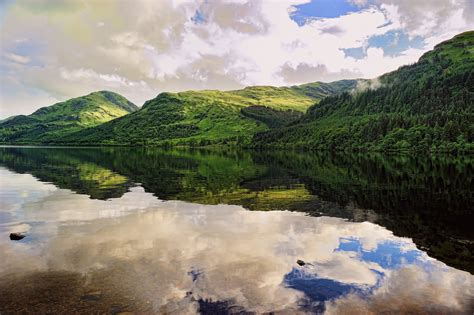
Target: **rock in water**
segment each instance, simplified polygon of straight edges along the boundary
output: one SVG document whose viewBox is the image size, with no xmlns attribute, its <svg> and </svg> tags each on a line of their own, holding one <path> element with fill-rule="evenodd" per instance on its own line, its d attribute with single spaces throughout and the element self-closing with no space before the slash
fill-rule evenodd
<svg viewBox="0 0 474 315">
<path fill-rule="evenodd" d="M 23 239 L 26 235 L 24 235 L 20 233 L 10 233 L 10 240 L 15 240 L 15 241 Z"/>
<path fill-rule="evenodd" d="M 297 260 L 297 264 L 300 266 L 304 266 L 306 263 L 302 260 Z"/>
<path fill-rule="evenodd" d="M 102 293 L 99 291 L 94 291 L 96 292 L 91 292 L 86 294 L 82 296 L 81 295 L 81 300 L 90 301 L 97 301 L 101 299 Z"/>
</svg>

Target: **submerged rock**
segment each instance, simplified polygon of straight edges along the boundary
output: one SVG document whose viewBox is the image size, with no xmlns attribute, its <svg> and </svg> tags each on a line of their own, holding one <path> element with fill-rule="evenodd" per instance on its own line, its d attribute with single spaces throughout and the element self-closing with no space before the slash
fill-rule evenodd
<svg viewBox="0 0 474 315">
<path fill-rule="evenodd" d="M 27 236 L 21 233 L 10 233 L 10 240 L 16 240 L 14 241 L 20 240 L 26 237 Z"/>
<path fill-rule="evenodd" d="M 303 266 L 307 264 L 302 260 L 297 260 L 297 264 L 300 266 Z"/>
<path fill-rule="evenodd" d="M 90 301 L 97 301 L 101 298 L 102 294 L 100 291 L 95 291 L 97 292 L 91 292 L 86 294 L 81 297 L 81 300 Z"/>
<path fill-rule="evenodd" d="M 133 315 L 134 313 L 129 311 L 128 309 L 129 307 L 128 305 L 124 305 L 116 304 L 111 306 L 111 315 Z"/>
</svg>

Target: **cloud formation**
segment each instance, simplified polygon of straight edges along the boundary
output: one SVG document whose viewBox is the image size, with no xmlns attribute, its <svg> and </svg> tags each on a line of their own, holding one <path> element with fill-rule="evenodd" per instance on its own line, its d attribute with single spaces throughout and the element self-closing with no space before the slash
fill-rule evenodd
<svg viewBox="0 0 474 315">
<path fill-rule="evenodd" d="M 463 273 L 429 272 L 418 266 L 409 266 L 393 271 L 384 281 L 381 287 L 375 290 L 374 294 L 365 299 L 355 294 L 351 294 L 327 303 L 326 313 L 330 315 L 335 314 L 388 314 L 398 313 L 405 314 L 471 314 L 474 310 L 474 292 L 473 288 L 474 282 L 472 278 Z"/>
<path fill-rule="evenodd" d="M 250 1 L 238 0 L 203 1 L 174 0 L 158 1 L 95 1 L 91 0 L 62 2 L 47 0 L 9 2 L 4 6 L 1 20 L 1 118 L 16 113 L 27 114 L 39 107 L 101 89 L 115 90 L 139 105 L 163 91 L 178 91 L 192 89 L 233 89 L 248 85 L 288 85 L 320 80 L 324 81 L 360 77 L 371 78 L 416 60 L 424 52 L 440 41 L 474 27 L 469 15 L 473 10 L 472 2 L 467 0 L 405 1 L 383 0 L 353 1 L 361 10 L 332 18 L 312 18 L 300 26 L 292 19 L 290 13 L 309 0 Z M 391 31 L 399 31 L 411 38 L 420 37 L 424 41 L 422 47 L 408 47 L 398 55 L 386 55 L 382 47 L 371 47 L 368 40 L 375 35 L 382 36 Z M 363 47 L 365 54 L 362 59 L 347 56 L 344 49 Z"/>
</svg>

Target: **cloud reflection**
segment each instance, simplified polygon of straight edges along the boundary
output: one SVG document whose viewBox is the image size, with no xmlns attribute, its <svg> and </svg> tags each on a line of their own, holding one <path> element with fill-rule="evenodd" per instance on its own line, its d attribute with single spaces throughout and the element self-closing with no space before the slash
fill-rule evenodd
<svg viewBox="0 0 474 315">
<path fill-rule="evenodd" d="M 154 312 L 195 313 L 199 310 L 199 301 L 227 301 L 247 311 L 261 313 L 273 311 L 295 314 L 326 308 L 328 313 L 342 313 L 358 310 L 362 313 L 390 312 L 399 309 L 408 312 L 460 312 L 472 309 L 473 278 L 470 274 L 450 268 L 428 257 L 424 252 L 417 251 L 410 239 L 396 237 L 385 228 L 369 223 L 357 223 L 329 217 L 308 217 L 303 214 L 284 211 L 263 212 L 246 210 L 239 206 L 219 205 L 213 206 L 174 201 L 161 201 L 139 188 L 135 188 L 122 197 L 107 201 L 93 200 L 62 190 L 48 190 L 47 194 L 30 200 L 13 197 L 4 199 L 13 217 L 21 218 L 20 224 L 29 224 L 31 228 L 25 242 L 11 242 L 2 237 L 0 247 L 3 258 L 0 264 L 0 277 L 17 273 L 67 271 L 80 273 L 92 281 L 102 281 L 107 290 L 119 290 L 144 303 L 150 302 Z M 364 253 L 375 253 L 388 241 L 393 248 L 398 248 L 397 254 L 418 252 L 409 264 L 401 258 L 397 264 L 381 264 L 375 254 L 366 260 Z M 32 176 L 20 189 L 12 188 L 10 195 L 20 194 L 22 190 L 39 191 L 43 189 Z M 329 282 L 345 288 L 328 299 L 318 299 Z M 295 271 L 301 275 L 300 280 L 309 285 L 308 291 L 288 281 L 289 277 Z M 341 250 L 348 240 L 357 240 L 359 250 Z M 4 231 L 10 217 L 2 217 L 0 230 Z M 308 264 L 300 267 L 295 263 L 300 258 Z M 14 182 L 12 173 L 4 172 L 10 182 Z M 310 308 L 302 308 L 303 300 L 309 301 Z"/>
</svg>

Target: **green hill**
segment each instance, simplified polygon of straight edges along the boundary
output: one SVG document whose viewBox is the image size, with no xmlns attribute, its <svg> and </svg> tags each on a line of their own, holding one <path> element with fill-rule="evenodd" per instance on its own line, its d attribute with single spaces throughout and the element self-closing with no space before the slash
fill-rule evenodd
<svg viewBox="0 0 474 315">
<path fill-rule="evenodd" d="M 0 143 L 15 143 L 19 144 L 46 143 L 55 142 L 63 137 L 86 128 L 90 128 L 135 111 L 138 109 L 135 105 L 120 95 L 109 91 L 99 91 L 88 95 L 72 99 L 46 107 L 40 108 L 32 114 L 27 116 L 23 115 L 16 116 L 3 120 L 0 124 Z"/>
<path fill-rule="evenodd" d="M 333 149 L 337 150 L 352 149 L 391 151 L 474 151 L 474 30 L 459 35 L 438 45 L 431 51 L 423 55 L 417 63 L 402 67 L 395 71 L 384 75 L 370 82 L 365 82 L 353 93 L 344 93 L 324 99 L 319 104 L 312 106 L 304 116 L 287 127 L 259 133 L 254 137 L 253 142 L 256 147 L 291 147 L 317 149 Z"/>
<path fill-rule="evenodd" d="M 342 82 L 326 83 L 314 83 L 301 86 L 287 87 L 255 86 L 233 91 L 218 91 L 214 90 L 194 91 L 175 93 L 161 93 L 154 99 L 147 101 L 141 109 L 131 114 L 103 124 L 93 128 L 86 129 L 56 140 L 55 143 L 119 145 L 148 145 L 152 144 L 167 145 L 202 145 L 249 142 L 252 136 L 257 132 L 283 126 L 301 117 L 308 108 L 323 97 L 336 94 L 355 88 L 357 80 L 346 80 Z"/>
</svg>

